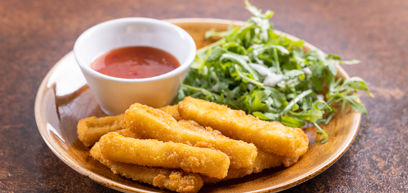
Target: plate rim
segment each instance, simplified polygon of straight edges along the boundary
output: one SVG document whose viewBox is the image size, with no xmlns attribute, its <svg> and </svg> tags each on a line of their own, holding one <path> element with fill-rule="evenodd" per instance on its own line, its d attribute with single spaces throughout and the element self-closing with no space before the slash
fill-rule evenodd
<svg viewBox="0 0 408 193">
<path fill-rule="evenodd" d="M 132 192 L 151 193 L 152 191 L 131 186 L 121 183 L 115 181 L 93 172 L 88 169 L 76 164 L 72 159 L 60 152 L 64 152 L 62 148 L 49 139 L 45 129 L 39 129 L 47 127 L 43 123 L 40 114 L 42 110 L 41 102 L 44 97 L 44 92 L 47 88 L 47 83 L 50 77 L 61 63 L 69 57 L 72 57 L 72 51 L 70 51 L 55 63 L 43 79 L 37 91 L 34 106 L 34 112 L 37 128 L 43 140 L 52 152 L 62 161 L 67 165 L 80 174 L 88 177 L 94 181 L 107 187 L 124 192 Z M 269 187 L 255 190 L 252 192 L 277 192 L 285 190 L 305 182 L 320 174 L 330 167 L 344 155 L 350 147 L 357 135 L 360 127 L 362 114 L 357 112 L 354 117 L 352 126 L 353 136 L 350 138 L 337 149 L 335 153 L 322 163 L 314 170 L 305 173 L 296 178 L 290 180 L 277 187 Z M 176 23 L 190 23 L 194 22 L 201 23 L 205 22 L 209 23 L 228 24 L 235 24 L 239 25 L 244 23 L 244 21 L 210 18 L 174 18 L 172 19 L 166 19 L 165 21 Z M 290 39 L 295 40 L 300 40 L 300 39 L 292 35 L 275 29 L 274 31 L 279 34 L 286 36 Z M 345 70 L 341 66 L 337 65 L 336 67 L 343 78 L 348 79 L 349 77 Z M 303 46 L 313 49 L 321 50 L 305 41 Z M 58 153 L 57 149 L 60 150 Z"/>
</svg>

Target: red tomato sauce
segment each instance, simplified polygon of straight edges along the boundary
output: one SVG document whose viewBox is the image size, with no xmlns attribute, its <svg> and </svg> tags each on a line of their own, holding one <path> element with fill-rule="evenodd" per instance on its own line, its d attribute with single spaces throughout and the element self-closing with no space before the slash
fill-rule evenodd
<svg viewBox="0 0 408 193">
<path fill-rule="evenodd" d="M 114 77 L 132 79 L 143 78 L 147 78 L 157 76 L 166 73 L 175 69 L 180 65 L 178 61 L 174 56 L 167 52 L 163 50 L 151 47 L 141 46 L 135 46 L 131 47 L 125 47 L 112 50 L 96 58 L 91 64 L 91 68 L 97 71 L 106 75 Z"/>
</svg>

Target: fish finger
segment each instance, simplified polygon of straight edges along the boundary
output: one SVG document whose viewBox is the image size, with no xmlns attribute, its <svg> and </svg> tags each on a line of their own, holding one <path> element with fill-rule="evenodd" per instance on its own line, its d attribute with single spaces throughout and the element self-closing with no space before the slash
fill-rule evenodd
<svg viewBox="0 0 408 193">
<path fill-rule="evenodd" d="M 227 174 L 230 163 L 228 156 L 220 151 L 207 148 L 203 148 L 195 147 L 180 143 L 168 142 L 163 142 L 152 139 L 136 139 L 122 136 L 117 133 L 113 132 L 105 135 L 100 139 L 99 143 L 103 156 L 110 160 L 146 166 L 170 168 L 180 168 L 187 172 L 198 173 L 216 178 L 224 178 Z"/>
<path fill-rule="evenodd" d="M 255 173 L 258 173 L 266 169 L 282 166 L 281 165 L 289 166 L 295 162 L 292 162 L 286 163 L 287 158 L 269 153 L 267 153 L 261 150 L 258 150 L 258 152 L 257 156 L 253 165 L 253 167 L 249 168 L 240 168 L 238 169 L 230 168 L 227 175 L 224 179 L 220 179 L 205 177 L 203 176 L 204 183 L 208 184 L 212 184 L 227 180 L 239 178 Z"/>
<path fill-rule="evenodd" d="M 218 131 L 214 130 L 209 127 L 205 128 L 193 121 L 181 120 L 177 122 L 171 115 L 160 110 L 144 105 L 136 103 L 131 106 L 125 113 L 125 117 L 124 122 L 127 128 L 131 129 L 136 133 L 144 138 L 151 138 L 163 141 L 170 141 L 187 144 L 192 146 L 216 149 L 221 151 L 228 155 L 231 161 L 230 166 L 232 168 L 248 168 L 252 166 L 257 154 L 257 150 L 255 146 L 246 142 L 229 138 L 223 135 Z"/>
<path fill-rule="evenodd" d="M 100 137 L 109 132 L 118 130 L 123 129 L 122 125 L 122 121 L 124 117 L 123 113 L 120 115 L 114 116 L 110 116 L 102 117 L 98 118 L 94 116 L 82 119 L 78 122 L 77 127 L 77 132 L 79 140 L 86 146 L 91 146 L 98 141 Z"/>
<path fill-rule="evenodd" d="M 233 179 L 240 178 L 249 175 L 253 173 L 253 168 L 240 168 L 238 169 L 230 168 L 226 177 L 222 179 L 213 178 L 205 176 L 202 176 L 202 178 L 205 184 L 214 184 L 219 182 L 228 180 Z"/>
<path fill-rule="evenodd" d="M 276 167 L 278 167 L 282 165 L 286 165 L 284 163 L 286 159 L 285 157 L 280 156 L 265 152 L 261 150 L 259 150 L 258 153 L 258 155 L 255 161 L 253 169 L 253 173 L 258 173 L 265 169 Z"/>
<path fill-rule="evenodd" d="M 182 118 L 185 119 L 193 120 L 204 126 L 209 126 L 220 131 L 223 135 L 255 144 L 255 146 L 269 153 L 272 153 L 277 155 L 296 159 L 305 153 L 308 148 L 308 139 L 305 133 L 301 129 L 288 127 L 278 122 L 273 122 L 263 121 L 253 116 L 244 114 L 245 112 L 238 110 L 233 110 L 225 106 L 203 100 L 190 97 L 186 97 L 178 104 L 179 112 Z"/>
<path fill-rule="evenodd" d="M 162 107 L 159 109 L 171 115 L 174 119 L 179 120 L 181 120 L 181 117 L 178 111 L 178 106 L 176 105 L 170 105 Z"/>
<path fill-rule="evenodd" d="M 93 158 L 101 163 L 111 169 L 112 172 L 137 181 L 153 185 L 160 188 L 164 188 L 173 191 L 183 193 L 195 193 L 199 191 L 203 185 L 203 181 L 200 175 L 196 174 L 188 173 L 178 170 L 161 168 L 155 168 L 117 162 L 106 159 L 102 154 L 100 148 L 99 143 L 97 143 L 91 148 L 90 153 Z"/>
</svg>

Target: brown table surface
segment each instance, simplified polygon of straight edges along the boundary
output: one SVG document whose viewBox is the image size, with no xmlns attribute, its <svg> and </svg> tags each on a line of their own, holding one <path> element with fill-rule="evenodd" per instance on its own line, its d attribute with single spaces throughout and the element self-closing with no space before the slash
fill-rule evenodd
<svg viewBox="0 0 408 193">
<path fill-rule="evenodd" d="M 322 174 L 302 184 L 288 190 L 289 192 L 408 192 L 408 77 L 408 1 L 404 0 L 348 0 L 329 1 L 325 0 L 297 1 L 293 0 L 253 0 L 258 7 L 275 11 L 276 15 L 272 18 L 275 28 L 302 38 L 329 53 L 336 53 L 347 59 L 358 59 L 363 61 L 358 65 L 344 67 L 351 76 L 359 76 L 365 79 L 376 97 L 372 98 L 365 96 L 361 97 L 368 110 L 368 115 L 363 116 L 359 134 L 351 147 L 340 160 Z M 171 1 L 167 0 L 139 1 L 125 0 L 121 1 L 109 0 L 90 1 L 72 0 L 53 0 L 35 1 L 5 0 L 0 2 L 0 141 L 0 192 L 116 192 L 98 184 L 74 171 L 57 158 L 48 148 L 39 135 L 35 121 L 33 108 L 36 92 L 41 81 L 51 67 L 63 56 L 72 49 L 74 41 L 82 31 L 97 23 L 115 18 L 138 16 L 164 19 L 168 18 L 199 17 L 245 20 L 251 15 L 244 9 L 243 1 L 229 0 Z"/>
</svg>

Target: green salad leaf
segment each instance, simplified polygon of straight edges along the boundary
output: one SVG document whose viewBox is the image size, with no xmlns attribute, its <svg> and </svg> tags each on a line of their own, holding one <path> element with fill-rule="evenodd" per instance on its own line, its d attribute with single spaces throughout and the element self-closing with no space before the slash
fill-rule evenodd
<svg viewBox="0 0 408 193">
<path fill-rule="evenodd" d="M 365 91 L 371 96 L 366 84 L 361 78 L 353 77 L 346 80 L 337 77 L 337 65 L 358 63 L 358 60 L 344 61 L 337 55 L 327 55 L 319 50 L 311 50 L 307 51 L 303 49 L 303 41 L 295 41 L 275 32 L 269 20 L 274 14 L 270 11 L 263 12 L 245 0 L 246 8 L 254 15 L 241 27 L 232 27 L 226 32 L 208 31 L 205 38 L 222 38 L 218 41 L 198 51 L 196 58 L 187 76 L 178 93 L 178 100 L 182 100 L 186 96 L 190 96 L 203 99 L 228 106 L 235 109 L 240 109 L 263 120 L 272 121 L 280 121 L 287 126 L 296 127 L 304 127 L 310 125 L 314 125 L 323 138 L 321 142 L 326 142 L 328 138 L 326 133 L 318 124 L 328 124 L 338 109 L 344 109 L 348 103 L 355 112 L 367 113 L 365 107 L 359 100 L 358 90 Z"/>
</svg>

